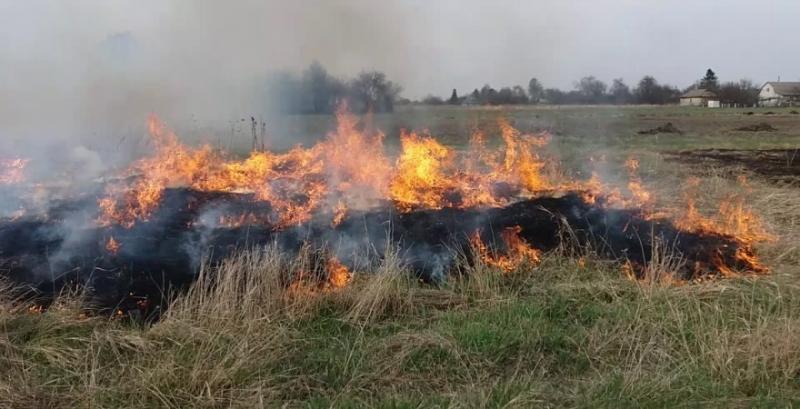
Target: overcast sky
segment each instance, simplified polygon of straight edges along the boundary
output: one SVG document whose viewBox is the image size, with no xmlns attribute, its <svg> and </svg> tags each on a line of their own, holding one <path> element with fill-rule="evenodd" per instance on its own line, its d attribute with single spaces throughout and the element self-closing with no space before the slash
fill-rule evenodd
<svg viewBox="0 0 800 409">
<path fill-rule="evenodd" d="M 174 109 L 179 106 L 200 115 L 225 107 L 232 112 L 247 104 L 239 97 L 273 69 L 300 69 L 317 59 L 334 74 L 347 77 L 363 69 L 379 69 L 404 87 L 406 97 L 418 98 L 430 93 L 447 96 L 453 87 L 463 93 L 487 83 L 497 87 L 525 83 L 535 76 L 545 85 L 568 89 L 582 76 L 593 75 L 607 82 L 622 76 L 631 86 L 647 73 L 661 81 L 685 88 L 712 67 L 723 81 L 749 78 L 757 82 L 777 79 L 800 80 L 800 54 L 796 45 L 800 34 L 800 0 L 749 1 L 645 0 L 551 0 L 544 1 L 460 0 L 386 0 L 220 1 L 0 0 L 0 119 L 6 124 L 38 113 L 77 123 L 96 119 L 96 113 L 130 109 L 128 105 L 141 106 L 142 110 Z"/>
</svg>

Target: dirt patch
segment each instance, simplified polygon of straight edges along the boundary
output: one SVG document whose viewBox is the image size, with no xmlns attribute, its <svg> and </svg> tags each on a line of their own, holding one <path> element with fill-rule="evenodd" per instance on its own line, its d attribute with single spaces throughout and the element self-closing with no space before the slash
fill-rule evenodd
<svg viewBox="0 0 800 409">
<path fill-rule="evenodd" d="M 683 134 L 683 132 L 672 124 L 670 121 L 665 124 L 648 130 L 643 130 L 638 132 L 638 134 L 643 135 L 652 135 L 664 133 L 671 134 Z"/>
<path fill-rule="evenodd" d="M 728 149 L 708 149 L 685 151 L 672 151 L 663 153 L 665 159 L 705 167 L 712 166 L 728 169 L 732 175 L 737 175 L 744 171 L 761 176 L 776 184 L 800 187 L 800 148 L 795 149 L 744 150 Z"/>
<path fill-rule="evenodd" d="M 768 123 L 764 122 L 759 123 L 740 127 L 735 129 L 736 131 L 753 132 L 774 132 L 778 129 Z"/>
</svg>

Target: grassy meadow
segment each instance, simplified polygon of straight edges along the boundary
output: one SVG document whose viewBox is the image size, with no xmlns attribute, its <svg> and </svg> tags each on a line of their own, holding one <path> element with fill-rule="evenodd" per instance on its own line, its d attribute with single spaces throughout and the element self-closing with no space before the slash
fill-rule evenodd
<svg viewBox="0 0 800 409">
<path fill-rule="evenodd" d="M 737 181 L 740 169 L 689 165 L 666 159 L 662 152 L 706 148 L 768 149 L 800 146 L 800 116 L 789 109 L 711 109 L 671 107 L 604 107 L 438 108 L 402 107 L 397 113 L 371 117 L 372 124 L 386 133 L 387 146 L 396 148 L 400 129 L 425 129 L 450 146 L 463 147 L 474 128 L 494 132 L 501 116 L 523 131 L 548 131 L 554 136 L 546 151 L 561 161 L 565 172 L 583 176 L 593 169 L 610 181 L 626 179 L 621 163 L 628 157 L 640 158 L 642 181 L 664 207 L 680 207 L 682 187 L 689 177 L 700 177 L 702 194 L 697 198 L 700 211 L 711 212 L 722 198 L 742 193 L 776 240 L 758 245 L 759 255 L 771 271 L 766 275 L 672 284 L 629 280 L 617 263 L 597 260 L 588 248 L 583 254 L 547 253 L 540 264 L 525 264 L 507 274 L 485 265 L 461 266 L 458 274 L 437 287 L 415 281 L 391 251 L 379 263 L 354 273 L 352 284 L 339 290 L 284 289 L 280 277 L 308 267 L 270 248 L 249 250 L 219 266 L 206 267 L 191 291 L 177 298 L 160 321 L 150 326 L 106 317 L 85 317 L 76 294 L 65 294 L 49 311 L 37 315 L 15 300 L 0 297 L 0 408 L 65 407 L 107 408 L 117 407 L 480 408 L 577 407 L 792 407 L 800 402 L 800 189 L 777 185 L 752 174 L 745 189 Z M 312 142 L 334 127 L 333 117 L 285 117 L 272 123 L 272 146 Z M 238 152 L 250 146 L 246 134 L 231 134 L 226 147 Z M 733 129 L 764 121 L 778 129 L 774 132 L 741 132 Z M 670 121 L 682 134 L 638 135 Z"/>
</svg>

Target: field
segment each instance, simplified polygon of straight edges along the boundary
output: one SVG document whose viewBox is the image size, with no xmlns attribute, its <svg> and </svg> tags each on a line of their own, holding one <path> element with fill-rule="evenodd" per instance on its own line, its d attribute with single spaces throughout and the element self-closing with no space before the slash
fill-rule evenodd
<svg viewBox="0 0 800 409">
<path fill-rule="evenodd" d="M 482 264 L 462 267 L 461 274 L 437 286 L 416 282 L 390 252 L 381 264 L 355 274 L 353 284 L 337 291 L 287 291 L 278 283 L 282 270 L 303 268 L 270 248 L 246 252 L 201 278 L 194 290 L 178 298 L 160 321 L 150 326 L 106 317 L 85 317 L 74 294 L 66 294 L 47 313 L 33 313 L 13 300 L 3 299 L 0 309 L 0 407 L 381 407 L 385 408 L 648 407 L 782 407 L 800 404 L 800 193 L 792 150 L 800 145 L 800 116 L 791 109 L 711 109 L 668 107 L 605 107 L 437 108 L 403 107 L 394 114 L 375 115 L 369 122 L 385 132 L 388 150 L 397 149 L 400 129 L 425 129 L 448 145 L 462 148 L 475 128 L 494 134 L 500 117 L 526 132 L 550 131 L 552 139 L 545 152 L 560 160 L 563 172 L 585 179 L 594 171 L 610 183 L 626 181 L 625 159 L 639 158 L 642 182 L 655 196 L 659 207 L 680 207 L 687 179 L 700 178 L 699 210 L 709 213 L 730 194 L 743 194 L 774 239 L 757 247 L 770 273 L 688 283 L 635 281 L 626 277 L 619 264 L 596 259 L 589 249 L 579 255 L 560 251 L 545 254 L 540 264 L 524 264 L 507 275 Z M 295 143 L 312 143 L 334 127 L 333 117 L 282 117 L 270 123 L 270 146 L 280 149 Z M 718 160 L 684 151 L 711 149 L 783 149 L 766 171 L 743 159 L 759 157 L 746 151 Z M 218 142 L 236 153 L 249 147 L 247 132 L 231 132 Z M 770 133 L 735 130 L 763 122 L 777 129 Z M 680 133 L 639 134 L 670 122 Z M 187 132 L 190 140 L 213 140 L 197 132 Z"/>
</svg>

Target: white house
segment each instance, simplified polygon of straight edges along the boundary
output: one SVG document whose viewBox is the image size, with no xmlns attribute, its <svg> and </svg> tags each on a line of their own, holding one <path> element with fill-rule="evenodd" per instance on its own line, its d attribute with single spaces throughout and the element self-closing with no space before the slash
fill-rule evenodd
<svg viewBox="0 0 800 409">
<path fill-rule="evenodd" d="M 767 82 L 762 87 L 759 93 L 759 105 L 764 106 L 785 106 L 800 105 L 800 82 Z"/>
<path fill-rule="evenodd" d="M 680 106 L 692 106 L 715 107 L 720 107 L 719 99 L 715 93 L 709 90 L 699 88 L 690 90 L 680 97 Z"/>
</svg>

